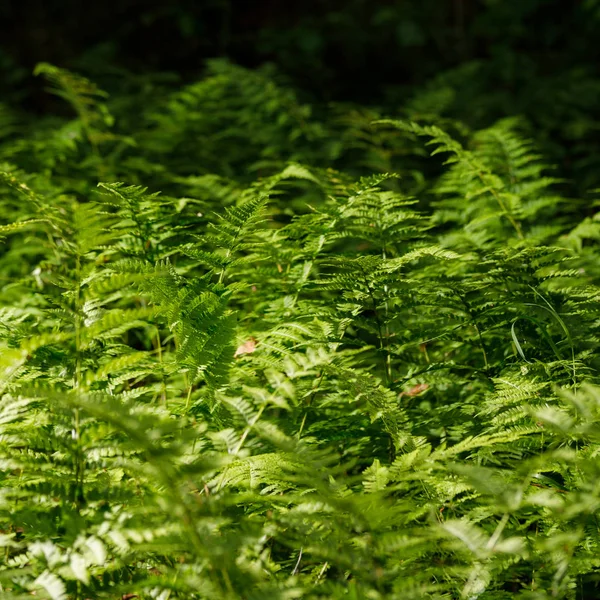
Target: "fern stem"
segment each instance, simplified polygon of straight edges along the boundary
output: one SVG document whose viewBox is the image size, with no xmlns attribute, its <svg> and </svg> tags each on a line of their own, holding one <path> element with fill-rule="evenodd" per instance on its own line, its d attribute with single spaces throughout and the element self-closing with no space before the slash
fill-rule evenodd
<svg viewBox="0 0 600 600">
<path fill-rule="evenodd" d="M 258 421 L 262 415 L 266 407 L 266 403 L 261 406 L 259 410 L 252 420 L 245 429 L 239 441 L 239 442 L 234 451 L 234 454 L 238 454 L 246 439 L 253 427 Z"/>
<path fill-rule="evenodd" d="M 330 563 L 326 562 L 325 562 L 322 567 L 318 574 L 316 579 L 315 582 L 318 582 L 321 578 L 325 572 Z"/>
<path fill-rule="evenodd" d="M 516 220 L 508 210 L 502 199 L 493 186 L 489 185 L 489 191 L 495 199 L 500 207 L 503 213 L 508 219 L 515 230 L 519 239 L 522 240 L 524 239 L 520 223 Z M 481 182 L 486 186 L 485 173 L 481 171 L 477 164 L 472 161 L 469 161 L 471 166 L 475 171 Z"/>
<path fill-rule="evenodd" d="M 386 346 L 388 341 L 390 336 L 389 323 L 389 319 L 388 292 L 389 290 L 386 282 L 383 287 L 385 296 L 386 298 L 384 303 L 385 317 L 385 332 Z M 386 347 L 385 354 L 386 375 L 388 384 L 392 381 L 392 372 L 391 355 L 389 351 Z M 386 249 L 384 244 L 382 251 L 382 257 L 385 262 L 387 257 Z"/>
<path fill-rule="evenodd" d="M 228 573 L 226 569 L 222 568 L 221 571 L 225 585 L 227 590 L 231 595 L 235 595 L 235 591 L 234 590 Z"/>
<path fill-rule="evenodd" d="M 504 513 L 504 514 L 497 526 L 493 534 L 487 542 L 486 547 L 489 550 L 493 550 L 501 535 L 508 522 L 510 516 L 509 513 Z"/>
<path fill-rule="evenodd" d="M 489 371 L 489 364 L 485 345 L 482 334 L 476 319 L 472 311 L 470 306 L 464 297 L 453 288 L 452 288 L 456 296 L 460 301 L 463 306 L 465 307 L 465 311 L 471 320 L 471 324 L 475 330 L 478 337 L 480 349 L 483 355 L 485 371 Z"/>
<path fill-rule="evenodd" d="M 167 393 L 166 382 L 163 364 L 163 360 L 162 347 L 159 328 L 156 326 L 156 346 L 158 358 L 160 366 L 161 374 L 161 397 L 162 403 L 166 409 L 167 407 Z"/>
<path fill-rule="evenodd" d="M 298 571 L 301 561 L 303 553 L 303 547 L 301 547 L 299 551 L 298 558 L 296 563 L 291 573 L 291 575 L 296 575 Z"/>
<path fill-rule="evenodd" d="M 185 407 L 186 413 L 189 409 L 189 408 L 193 386 L 191 382 L 189 381 L 189 377 L 187 373 L 185 373 L 184 376 L 186 384 L 187 390 L 186 400 Z"/>
<path fill-rule="evenodd" d="M 477 333 L 480 344 L 480 348 L 482 352 L 484 361 L 485 369 L 485 371 L 489 371 L 489 364 L 488 360 L 485 346 L 481 332 L 477 323 L 474 320 L 473 325 Z"/>
<path fill-rule="evenodd" d="M 259 410 L 252 420 L 245 429 L 236 447 L 233 452 L 234 455 L 237 455 L 240 451 L 243 445 L 253 426 L 257 423 L 265 409 L 267 405 L 264 403 Z M 225 480 L 225 476 L 227 472 L 227 467 L 225 467 L 221 476 L 217 490 L 219 491 L 221 490 Z"/>
<path fill-rule="evenodd" d="M 81 313 L 82 309 L 81 302 L 81 258 L 77 250 L 76 258 L 75 307 L 75 366 L 74 389 L 77 401 L 79 401 L 81 394 L 81 339 L 82 317 Z M 83 488 L 84 470 L 82 453 L 81 449 L 80 414 L 80 410 L 77 406 L 74 410 L 74 421 L 73 436 L 75 444 L 74 453 L 74 476 L 75 482 L 73 494 L 73 502 L 77 507 L 83 498 Z"/>
<path fill-rule="evenodd" d="M 297 437 L 299 439 L 301 439 L 301 435 L 305 425 L 308 413 L 309 412 L 305 412 L 303 416 L 303 417 L 300 428 L 298 432 Z"/>
<path fill-rule="evenodd" d="M 383 327 L 377 307 L 377 302 L 375 298 L 374 293 L 370 285 L 366 273 L 360 264 L 359 267 L 362 272 L 367 290 L 372 303 L 375 322 L 378 331 L 379 345 L 380 349 L 384 354 L 384 358 L 386 383 L 388 386 L 391 381 L 391 361 L 384 336 Z"/>
</svg>

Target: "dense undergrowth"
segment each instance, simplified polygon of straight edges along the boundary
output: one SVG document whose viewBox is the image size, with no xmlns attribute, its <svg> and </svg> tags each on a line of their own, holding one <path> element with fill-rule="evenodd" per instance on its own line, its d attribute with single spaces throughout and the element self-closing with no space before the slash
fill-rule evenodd
<svg viewBox="0 0 600 600">
<path fill-rule="evenodd" d="M 162 82 L 146 82 L 113 99 L 81 76 L 43 64 L 37 68 L 73 114 L 29 120 L 9 106 L 0 106 L 1 328 L 0 472 L 1 584 L 2 598 L 102 599 L 131 598 L 247 599 L 598 598 L 600 473 L 599 216 L 596 203 L 562 196 L 564 188 L 526 134 L 526 123 L 507 118 L 480 132 L 438 116 L 430 97 L 409 104 L 391 119 L 371 109 L 339 106 L 319 115 L 261 71 L 252 72 L 216 60 L 206 78 L 179 91 L 156 93 Z"/>
</svg>

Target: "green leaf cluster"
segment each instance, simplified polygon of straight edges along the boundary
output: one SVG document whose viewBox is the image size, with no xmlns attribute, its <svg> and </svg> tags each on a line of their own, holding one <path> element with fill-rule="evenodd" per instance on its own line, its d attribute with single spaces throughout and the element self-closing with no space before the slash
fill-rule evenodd
<svg viewBox="0 0 600 600">
<path fill-rule="evenodd" d="M 562 197 L 559 183 L 515 119 L 473 133 L 454 122 L 406 122 L 361 112 L 324 122 L 266 75 L 216 61 L 208 78 L 133 111 L 125 99 L 113 101 L 86 78 L 46 64 L 37 69 L 73 110 L 72 118 L 41 118 L 37 126 L 4 128 L 0 180 L 0 591 L 7 600 L 35 597 L 65 600 L 130 598 L 159 599 L 495 599 L 593 598 L 598 594 L 600 477 L 600 295 L 597 211 L 582 216 L 583 201 Z M 446 157 L 444 165 L 425 157 L 427 148 Z"/>
</svg>

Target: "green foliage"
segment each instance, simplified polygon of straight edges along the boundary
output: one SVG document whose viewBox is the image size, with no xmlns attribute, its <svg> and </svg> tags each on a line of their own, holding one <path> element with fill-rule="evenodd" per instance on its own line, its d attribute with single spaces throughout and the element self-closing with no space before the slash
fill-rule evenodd
<svg viewBox="0 0 600 600">
<path fill-rule="evenodd" d="M 415 123 L 339 108 L 336 122 L 321 122 L 288 90 L 262 74 L 216 62 L 203 80 L 131 114 L 132 103 L 113 101 L 85 78 L 45 64 L 38 68 L 76 115 L 40 120 L 39 127 L 23 125 L 8 109 L 0 113 L 2 169 L 0 175 L 0 463 L 0 589 L 4 598 L 98 599 L 371 598 L 587 599 L 597 596 L 600 414 L 597 213 L 579 215 L 580 202 L 560 196 L 560 185 L 517 119 L 504 120 L 477 132 L 432 113 Z M 427 144 L 447 158 L 445 165 L 425 157 Z M 397 162 L 403 179 L 388 173 Z M 415 103 L 404 111 L 417 119 Z"/>
</svg>

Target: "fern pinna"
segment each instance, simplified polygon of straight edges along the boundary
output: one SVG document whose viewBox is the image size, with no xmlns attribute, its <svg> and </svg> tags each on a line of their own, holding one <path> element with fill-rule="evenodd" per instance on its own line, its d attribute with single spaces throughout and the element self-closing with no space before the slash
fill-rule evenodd
<svg viewBox="0 0 600 600">
<path fill-rule="evenodd" d="M 270 109 L 286 114 L 268 133 L 272 151 L 253 164 L 261 177 L 235 176 L 235 169 L 257 159 L 240 148 L 212 174 L 191 168 L 189 125 L 206 137 L 206 150 L 228 147 L 196 110 L 229 99 L 222 120 L 260 89 L 265 80 L 216 62 L 208 79 L 148 108 L 149 115 L 112 120 L 120 108 L 86 79 L 45 64 L 38 69 L 75 110 L 75 120 L 45 122 L 37 132 L 11 132 L 1 146 L 1 256 L 0 543 L 3 549 L 0 582 L 3 598 L 211 598 L 297 598 L 595 598 L 598 572 L 598 290 L 595 214 L 579 218 L 516 121 L 506 121 L 456 140 L 437 125 L 383 121 L 368 126 L 421 165 L 423 136 L 449 158 L 438 177 L 417 187 L 386 173 L 356 176 L 366 164 L 380 172 L 372 142 L 355 146 L 368 154 L 338 169 L 341 154 L 322 152 L 320 165 L 294 163 L 289 140 L 300 139 L 299 156 L 327 131 L 310 122 L 293 97 L 269 83 Z M 143 174 L 166 190 L 163 195 L 139 185 Z M 115 183 L 126 165 L 132 184 Z M 251 126 L 258 132 L 262 115 L 254 114 Z M 174 156 L 161 165 L 165 146 Z"/>
</svg>

